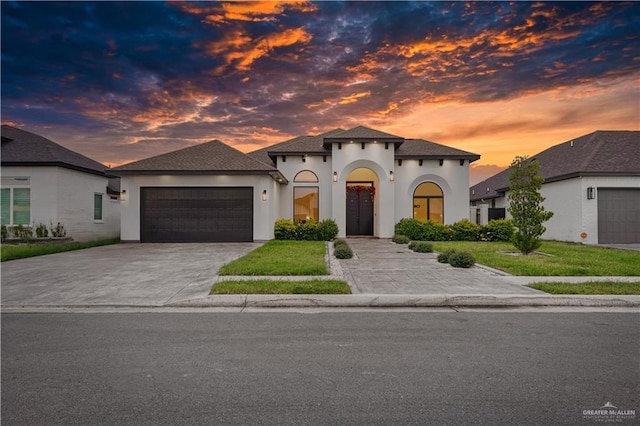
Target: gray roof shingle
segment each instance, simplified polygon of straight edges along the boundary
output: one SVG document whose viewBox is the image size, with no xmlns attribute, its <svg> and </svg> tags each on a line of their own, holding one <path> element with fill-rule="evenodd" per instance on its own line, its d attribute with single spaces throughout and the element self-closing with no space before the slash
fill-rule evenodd
<svg viewBox="0 0 640 426">
<path fill-rule="evenodd" d="M 2 125 L 1 160 L 2 166 L 57 166 L 104 176 L 110 171 L 106 166 L 83 155 L 62 146 L 42 136 L 7 125 Z"/>
<path fill-rule="evenodd" d="M 272 172 L 277 172 L 275 168 L 243 153 L 217 140 L 200 144 L 127 164 L 111 169 L 117 175 L 130 174 L 154 174 L 158 173 L 187 174 L 268 174 Z"/>
<path fill-rule="evenodd" d="M 480 155 L 439 144 L 421 139 L 405 139 L 404 143 L 398 147 L 395 153 L 395 157 L 398 159 L 410 158 L 433 159 L 465 159 L 471 162 L 478 160 Z"/>
<path fill-rule="evenodd" d="M 351 129 L 343 131 L 327 137 L 330 142 L 344 141 L 368 139 L 385 141 L 386 140 L 392 140 L 400 142 L 404 139 L 402 137 L 383 132 L 363 126 L 358 126 Z"/>
<path fill-rule="evenodd" d="M 597 131 L 551 147 L 531 157 L 537 159 L 540 164 L 540 173 L 546 181 L 555 181 L 578 176 L 597 175 L 627 175 L 640 176 L 640 131 Z M 484 198 L 494 198 L 500 196 L 509 185 L 508 177 L 510 169 L 507 169 L 475 185 L 470 188 L 470 200 L 474 201 Z"/>
</svg>

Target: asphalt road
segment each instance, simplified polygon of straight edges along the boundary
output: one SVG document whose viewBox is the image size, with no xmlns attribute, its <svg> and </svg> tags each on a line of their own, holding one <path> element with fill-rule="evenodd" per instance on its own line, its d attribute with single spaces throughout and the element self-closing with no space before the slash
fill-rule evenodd
<svg viewBox="0 0 640 426">
<path fill-rule="evenodd" d="M 640 315 L 634 313 L 419 312 L 415 313 L 368 312 L 340 313 L 232 313 L 2 314 L 2 425 L 105 424 L 157 425 L 164 424 L 479 424 L 506 425 L 597 424 L 593 417 L 585 416 L 585 410 L 597 410 L 608 402 L 623 410 L 635 410 L 636 419 L 622 418 L 622 424 L 632 424 L 640 419 Z"/>
</svg>

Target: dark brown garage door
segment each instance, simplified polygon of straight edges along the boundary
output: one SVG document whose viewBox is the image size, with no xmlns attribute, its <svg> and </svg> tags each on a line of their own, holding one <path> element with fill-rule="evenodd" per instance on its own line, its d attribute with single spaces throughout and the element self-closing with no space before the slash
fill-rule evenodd
<svg viewBox="0 0 640 426">
<path fill-rule="evenodd" d="M 143 187 L 141 191 L 141 242 L 214 242 L 253 241 L 253 187 Z"/>
<path fill-rule="evenodd" d="M 598 188 L 597 192 L 598 206 L 598 242 L 602 244 L 609 243 L 640 243 L 640 189 L 628 188 Z"/>
</svg>

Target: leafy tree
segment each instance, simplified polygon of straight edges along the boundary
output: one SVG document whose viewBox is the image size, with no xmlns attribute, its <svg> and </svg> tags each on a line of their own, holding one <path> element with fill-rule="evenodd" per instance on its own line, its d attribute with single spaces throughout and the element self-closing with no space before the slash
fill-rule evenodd
<svg viewBox="0 0 640 426">
<path fill-rule="evenodd" d="M 527 157 L 517 156 L 510 165 L 508 201 L 509 205 L 508 210 L 512 217 L 516 231 L 512 238 L 513 245 L 525 255 L 537 250 L 541 244 L 540 237 L 547 229 L 542 225 L 553 216 L 553 212 L 546 211 L 542 204 L 545 198 L 539 193 L 544 180 L 539 173 L 539 163 L 536 159 L 529 161 Z"/>
</svg>

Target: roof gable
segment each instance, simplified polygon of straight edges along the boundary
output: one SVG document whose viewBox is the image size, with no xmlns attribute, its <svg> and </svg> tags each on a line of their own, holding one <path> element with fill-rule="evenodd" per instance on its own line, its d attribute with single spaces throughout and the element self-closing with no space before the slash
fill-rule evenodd
<svg viewBox="0 0 640 426">
<path fill-rule="evenodd" d="M 357 140 L 359 141 L 363 139 L 372 140 L 380 140 L 384 141 L 389 140 L 396 140 L 400 142 L 405 138 L 362 126 L 358 126 L 335 134 L 327 138 L 333 141 L 343 141 Z"/>
<path fill-rule="evenodd" d="M 257 174 L 275 172 L 275 168 L 243 153 L 234 148 L 229 146 L 218 140 L 214 140 L 209 142 L 200 144 L 160 155 L 126 164 L 112 169 L 115 174 L 154 173 L 183 173 L 214 174 L 229 173 L 234 174 L 242 173 Z"/>
<path fill-rule="evenodd" d="M 105 175 L 108 169 L 105 165 L 60 145 L 42 136 L 7 125 L 2 125 L 1 162 L 3 166 L 58 166 L 94 174 Z"/>
<path fill-rule="evenodd" d="M 540 163 L 540 174 L 547 181 L 554 181 L 584 175 L 640 175 L 640 131 L 597 131 L 551 147 L 531 157 Z M 509 186 L 509 168 L 470 188 L 472 201 L 484 198 L 495 198 Z"/>
</svg>

